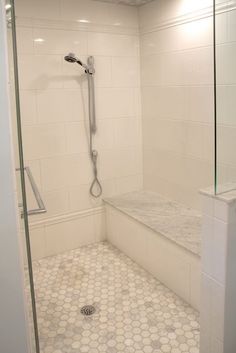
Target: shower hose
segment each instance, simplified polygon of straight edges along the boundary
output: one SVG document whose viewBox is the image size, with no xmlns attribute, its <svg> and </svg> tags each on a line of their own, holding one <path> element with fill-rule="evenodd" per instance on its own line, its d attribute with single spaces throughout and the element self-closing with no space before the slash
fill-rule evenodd
<svg viewBox="0 0 236 353">
<path fill-rule="evenodd" d="M 102 193 L 102 187 L 100 182 L 98 178 L 97 164 L 98 154 L 97 150 L 93 148 L 93 138 L 96 133 L 96 127 L 95 106 L 95 102 L 94 85 L 93 72 L 86 71 L 88 81 L 89 109 L 89 148 L 90 158 L 92 163 L 94 179 L 93 180 L 89 190 L 91 195 L 96 198 L 100 197 Z"/>
</svg>

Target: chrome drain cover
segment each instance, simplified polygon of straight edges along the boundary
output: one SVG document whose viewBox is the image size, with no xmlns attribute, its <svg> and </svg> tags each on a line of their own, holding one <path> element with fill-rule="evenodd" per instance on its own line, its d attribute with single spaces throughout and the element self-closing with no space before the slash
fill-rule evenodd
<svg viewBox="0 0 236 353">
<path fill-rule="evenodd" d="M 90 316 L 94 314 L 96 310 L 94 306 L 92 305 L 86 305 L 82 307 L 80 311 L 82 315 L 86 316 Z"/>
</svg>

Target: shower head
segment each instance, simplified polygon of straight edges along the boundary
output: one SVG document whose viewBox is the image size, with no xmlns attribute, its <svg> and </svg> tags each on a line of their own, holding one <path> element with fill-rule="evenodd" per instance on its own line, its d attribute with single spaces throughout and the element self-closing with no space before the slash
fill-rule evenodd
<svg viewBox="0 0 236 353">
<path fill-rule="evenodd" d="M 82 65 L 82 62 L 78 59 L 74 53 L 69 53 L 68 55 L 64 57 L 65 60 L 71 63 L 75 63 L 75 62 L 81 65 Z"/>
<path fill-rule="evenodd" d="M 88 66 L 82 62 L 82 61 L 78 59 L 74 53 L 69 53 L 68 55 L 64 57 L 65 61 L 69 62 L 70 63 L 76 63 L 80 65 L 86 69 L 84 70 L 88 70 Z"/>
</svg>

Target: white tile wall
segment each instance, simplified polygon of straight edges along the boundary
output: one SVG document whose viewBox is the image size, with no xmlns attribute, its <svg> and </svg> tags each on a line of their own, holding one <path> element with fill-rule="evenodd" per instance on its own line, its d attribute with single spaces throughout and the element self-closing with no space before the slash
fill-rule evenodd
<svg viewBox="0 0 236 353">
<path fill-rule="evenodd" d="M 62 122 L 66 123 L 71 122 L 84 121 L 87 117 L 87 110 L 86 102 L 87 96 L 86 91 L 82 90 L 78 88 L 70 89 L 72 88 L 59 89 L 37 90 L 36 95 L 36 101 L 37 105 L 36 107 L 38 114 L 38 122 L 41 123 Z M 76 86 L 79 86 L 78 81 Z"/>
<path fill-rule="evenodd" d="M 17 0 L 19 68 L 20 74 L 22 117 L 26 160 L 29 165 L 37 165 L 37 179 L 49 210 L 47 215 L 39 218 L 83 210 L 101 204 L 86 195 L 92 175 L 91 165 L 88 158 L 88 121 L 86 80 L 80 67 L 66 63 L 62 57 L 69 51 L 75 51 L 84 61 L 89 54 L 95 55 L 96 73 L 95 77 L 98 129 L 95 143 L 99 153 L 99 175 L 105 190 L 104 195 L 108 196 L 142 187 L 142 174 L 144 170 L 144 186 L 194 207 L 198 207 L 198 189 L 213 182 L 213 110 L 212 67 L 212 20 L 208 17 L 168 26 L 168 20 L 172 21 L 191 12 L 198 14 L 198 10 L 209 5 L 210 1 L 199 2 L 179 0 L 171 1 L 153 1 L 139 9 L 139 22 L 137 9 L 119 5 L 80 0 L 41 2 L 25 0 Z M 220 176 L 228 180 L 236 171 L 234 164 L 234 134 L 236 130 L 231 128 L 234 123 L 234 73 L 230 69 L 233 63 L 228 54 L 234 54 L 234 33 L 235 11 L 217 16 L 217 20 L 222 29 L 218 34 L 219 80 L 221 84 L 219 111 L 224 123 L 219 132 L 222 144 L 219 155 L 220 160 L 224 162 Z M 137 31 L 140 23 L 141 83 L 142 89 L 140 94 L 139 37 Z M 142 122 L 140 100 L 142 95 Z M 165 26 L 152 28 L 160 23 Z M 229 62 L 225 66 L 226 54 Z M 143 152 L 141 147 L 143 133 Z"/>
<path fill-rule="evenodd" d="M 130 57 L 128 56 L 135 57 L 138 55 L 139 49 L 139 43 L 138 36 L 120 35 L 116 34 L 104 33 L 96 33 L 88 32 L 88 52 L 94 55 L 115 56 Z"/>
<path fill-rule="evenodd" d="M 137 28 L 138 26 L 137 20 L 136 13 L 131 7 L 124 6 L 120 6 L 116 4 L 103 3 L 95 2 L 88 0 L 70 0 L 70 5 L 68 6 L 68 0 L 62 0 L 61 4 L 61 8 L 63 19 L 71 21 L 77 21 L 86 19 L 92 23 L 106 25 L 110 25 L 126 27 Z"/>
<path fill-rule="evenodd" d="M 216 197 L 208 193 L 204 193 L 203 198 L 203 219 L 202 242 L 202 257 L 201 314 L 201 353 L 229 353 L 234 352 L 236 343 L 235 338 L 235 330 L 232 328 L 235 327 L 236 308 L 235 293 L 236 295 L 235 276 L 235 228 L 236 230 L 235 215 L 236 205 L 234 197 L 230 196 L 229 202 L 220 196 Z"/>
<path fill-rule="evenodd" d="M 85 245 L 96 242 L 102 241 L 105 239 L 106 233 L 104 213 L 102 209 L 98 209 L 94 211 L 92 210 L 86 213 L 84 212 L 76 214 L 71 213 L 62 218 L 58 217 L 51 218 L 47 220 L 34 223 L 30 228 L 32 255 L 34 259 L 38 259 L 44 257 L 53 255 Z"/>
<path fill-rule="evenodd" d="M 40 3 L 36 0 L 21 0 L 16 2 L 16 7 L 17 15 L 21 17 L 34 18 L 55 19 L 60 19 L 61 15 L 60 6 L 60 0 L 53 0 L 49 2 L 45 0 L 40 1 Z"/>
<path fill-rule="evenodd" d="M 16 9 L 18 23 L 17 30 L 19 61 L 20 91 L 24 145 L 26 164 L 30 165 L 39 186 L 48 211 L 46 215 L 30 218 L 31 222 L 73 212 L 77 212 L 99 206 L 102 200 L 93 200 L 89 195 L 89 189 L 92 178 L 92 168 L 88 152 L 88 132 L 87 83 L 82 67 L 64 62 L 63 57 L 69 52 L 75 52 L 84 62 L 89 54 L 94 56 L 96 72 L 95 77 L 96 108 L 98 130 L 94 141 L 99 153 L 98 164 L 98 174 L 104 189 L 103 197 L 142 188 L 142 141 L 140 100 L 138 16 L 137 9 L 121 5 L 109 4 L 83 0 L 54 1 L 42 1 L 16 0 Z M 80 224 L 84 218 L 80 218 L 73 226 L 61 223 L 44 229 L 46 252 L 51 254 L 55 243 L 55 252 L 65 249 L 68 226 L 72 227 L 71 233 L 80 232 Z M 85 225 L 81 225 L 85 232 L 83 236 L 90 242 L 90 235 L 89 229 L 91 220 L 88 216 L 87 231 Z M 35 205 L 33 196 L 28 189 L 29 209 Z M 39 229 L 32 234 L 32 243 L 37 244 Z M 38 256 L 43 253 L 39 251 Z"/>
<path fill-rule="evenodd" d="M 212 165 L 213 161 L 213 100 L 212 21 L 210 17 L 199 19 L 199 11 L 212 5 L 211 1 L 192 1 L 177 0 L 173 1 L 154 1 L 140 8 L 139 13 L 141 33 L 140 39 L 141 55 L 141 77 L 143 120 L 144 177 L 144 187 L 161 193 L 169 197 L 185 203 L 192 207 L 199 207 L 198 189 L 213 183 Z M 182 24 L 180 16 L 187 16 L 191 11 L 191 21 Z"/>
<path fill-rule="evenodd" d="M 35 54 L 45 55 L 52 54 L 57 54 L 66 55 L 65 53 L 71 52 L 73 47 L 74 52 L 78 53 L 81 55 L 87 55 L 87 33 L 85 32 L 73 31 L 59 30 L 39 28 L 34 28 L 32 32 L 35 51 Z M 42 38 L 42 41 L 38 40 Z"/>
<path fill-rule="evenodd" d="M 157 22 L 165 22 L 171 19 L 175 18 L 179 19 L 181 16 L 185 16 L 193 13 L 193 14 L 212 6 L 212 0 L 201 0 L 197 1 L 193 0 L 181 0 L 175 1 L 157 0 L 159 1 L 154 1 L 149 4 L 147 4 L 141 8 L 140 19 L 140 28 L 146 28 L 150 26 L 155 26 Z M 156 10 L 158 5 L 158 11 Z"/>
</svg>

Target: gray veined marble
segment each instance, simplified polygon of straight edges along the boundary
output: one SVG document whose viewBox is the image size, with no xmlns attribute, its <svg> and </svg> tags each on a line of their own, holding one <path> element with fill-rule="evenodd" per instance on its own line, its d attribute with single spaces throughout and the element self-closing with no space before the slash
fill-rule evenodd
<svg viewBox="0 0 236 353">
<path fill-rule="evenodd" d="M 33 262 L 41 353 L 150 353 L 179 352 L 199 353 L 199 314 L 176 295 L 120 251 L 108 243 L 104 242 L 83 247 Z M 90 317 L 83 316 L 80 311 L 83 306 L 91 303 L 96 309 L 95 314 Z M 30 307 L 30 294 L 28 286 L 29 305 Z"/>
<path fill-rule="evenodd" d="M 201 215 L 196 211 L 186 207 L 176 202 L 163 197 L 156 193 L 148 191 L 138 191 L 123 195 L 105 199 L 106 202 L 116 208 L 132 217 L 155 231 L 159 233 L 195 254 L 200 255 L 200 250 L 201 244 L 200 240 L 201 228 Z"/>
<path fill-rule="evenodd" d="M 132 6 L 140 6 L 150 2 L 154 0 L 94 0 L 92 1 L 106 2 L 116 4 L 120 4 Z"/>
</svg>

